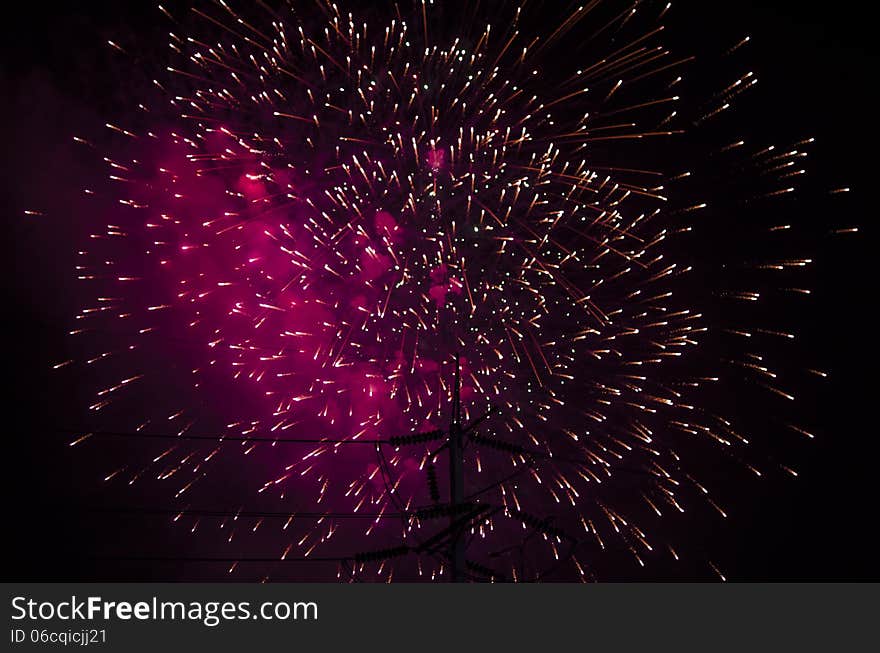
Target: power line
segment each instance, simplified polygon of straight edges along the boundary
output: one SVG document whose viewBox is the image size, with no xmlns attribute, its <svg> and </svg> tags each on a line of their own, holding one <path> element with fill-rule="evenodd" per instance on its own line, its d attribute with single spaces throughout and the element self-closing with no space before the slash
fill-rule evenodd
<svg viewBox="0 0 880 653">
<path fill-rule="evenodd" d="M 220 557 L 198 556 L 86 556 L 85 559 L 92 560 L 126 562 L 193 562 L 216 563 L 242 563 L 257 562 L 268 563 L 317 562 L 348 562 L 357 560 L 354 556 L 342 557 L 300 556 L 283 558 L 277 557 L 272 558 L 266 557 Z"/>
<path fill-rule="evenodd" d="M 366 445 L 389 444 L 389 439 L 344 439 L 322 438 L 282 438 L 259 436 L 221 436 L 182 434 L 168 434 L 139 432 L 60 428 L 55 431 L 70 434 L 82 434 L 82 437 L 108 437 L 183 440 L 209 441 L 220 442 L 224 441 L 241 442 L 260 442 L 293 444 L 297 443 L 312 444 L 357 444 Z"/>
<path fill-rule="evenodd" d="M 107 437 L 203 441 L 224 442 L 263 442 L 275 444 L 290 444 L 387 445 L 397 448 L 401 446 L 436 440 L 443 435 L 443 431 L 435 430 L 384 439 L 369 438 L 365 439 L 313 438 L 280 438 L 260 436 L 219 436 L 180 434 L 164 434 L 133 431 L 121 431 L 57 428 L 54 431 L 69 434 L 81 434 L 81 438 L 96 437 Z M 550 460 L 577 465 L 587 465 L 591 462 L 588 457 L 581 458 L 559 455 L 483 436 L 468 435 L 468 439 L 478 446 L 482 445 L 509 453 L 522 455 L 544 460 Z M 619 466 L 615 466 L 615 471 L 639 474 L 651 474 L 651 471 Z M 476 424 L 472 424 L 462 430 L 468 434 Z M 481 422 L 489 413 L 476 420 Z"/>
<path fill-rule="evenodd" d="M 176 509 L 144 507 L 90 507 L 86 506 L 76 507 L 59 507 L 54 510 L 67 512 L 71 510 L 78 510 L 82 512 L 120 514 L 133 514 L 182 515 L 205 517 L 219 517 L 299 519 L 377 519 L 392 518 L 397 519 L 404 518 L 429 519 L 433 517 L 429 512 L 437 510 L 439 506 L 432 506 L 414 508 L 408 511 L 396 512 L 338 512 L 330 511 L 326 512 L 306 511 L 266 511 L 215 509 Z M 49 512 L 44 508 L 40 509 L 44 512 Z"/>
</svg>

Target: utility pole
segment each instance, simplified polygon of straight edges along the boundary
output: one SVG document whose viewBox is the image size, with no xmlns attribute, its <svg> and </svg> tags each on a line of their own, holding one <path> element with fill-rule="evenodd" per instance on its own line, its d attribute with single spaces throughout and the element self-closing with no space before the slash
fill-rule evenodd
<svg viewBox="0 0 880 653">
<path fill-rule="evenodd" d="M 464 501 L 463 444 L 461 417 L 461 404 L 460 391 L 461 387 L 459 354 L 456 352 L 452 404 L 452 411 L 448 433 L 450 506 L 450 545 L 449 550 L 450 578 L 451 582 L 461 582 L 465 576 L 465 556 L 463 530 L 465 526 L 455 523 L 460 519 L 459 508 Z"/>
<path fill-rule="evenodd" d="M 410 553 L 433 555 L 445 549 L 445 569 L 448 565 L 450 582 L 465 582 L 480 577 L 503 580 L 503 576 L 489 568 L 466 560 L 466 533 L 475 523 L 483 521 L 498 513 L 508 513 L 500 507 L 472 500 L 495 486 L 491 485 L 470 494 L 471 501 L 465 501 L 464 477 L 464 459 L 465 435 L 474 442 L 509 453 L 529 454 L 528 450 L 516 444 L 493 438 L 478 438 L 475 428 L 496 412 L 493 406 L 466 425 L 462 425 L 461 386 L 461 361 L 457 351 L 453 357 L 455 366 L 451 391 L 451 406 L 448 430 L 439 429 L 388 438 L 387 444 L 397 447 L 445 440 L 445 443 L 431 453 L 431 464 L 428 469 L 428 483 L 433 505 L 415 509 L 412 513 L 420 519 L 439 519 L 448 514 L 448 526 L 415 546 L 405 545 L 356 554 L 354 561 L 385 560 Z M 434 463 L 445 448 L 449 455 L 449 504 L 441 504 Z M 546 532 L 546 523 L 528 516 L 522 520 L 531 519 L 534 532 Z M 553 529 L 552 535 L 557 535 L 557 531 Z"/>
</svg>

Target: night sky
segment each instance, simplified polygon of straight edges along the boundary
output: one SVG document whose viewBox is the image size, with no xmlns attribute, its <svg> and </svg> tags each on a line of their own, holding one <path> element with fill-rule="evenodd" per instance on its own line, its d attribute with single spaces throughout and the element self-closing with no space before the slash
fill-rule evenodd
<svg viewBox="0 0 880 653">
<path fill-rule="evenodd" d="M 730 580 L 880 580 L 874 535 L 877 489 L 875 470 L 880 457 L 870 387 L 876 364 L 874 329 L 874 193 L 877 145 L 875 76 L 880 60 L 858 2 L 831 6 L 780 2 L 676 3 L 668 41 L 680 51 L 697 51 L 751 35 L 747 59 L 761 81 L 736 111 L 741 133 L 756 141 L 787 142 L 810 136 L 817 138 L 810 160 L 811 178 L 827 188 L 850 186 L 854 191 L 837 203 L 801 202 L 786 221 L 808 226 L 799 246 L 817 262 L 808 276 L 814 299 L 796 319 L 803 364 L 830 371 L 830 379 L 798 406 L 818 438 L 793 448 L 800 478 L 731 481 L 726 496 L 731 518 L 711 529 L 695 529 L 693 545 L 711 552 Z M 70 137 L 127 111 L 137 97 L 123 65 L 104 44 L 108 40 L 157 39 L 167 30 L 151 3 L 94 1 L 84 4 L 26 3 L 14 19 L 6 20 L 0 65 L 3 207 L 7 234 L 4 240 L 4 341 L 8 350 L 3 431 L 6 488 L 5 501 L 6 580 L 178 580 L 213 576 L 184 563 L 126 563 L 92 558 L 132 554 L 132 542 L 151 542 L 139 550 L 174 550 L 176 539 L 161 517 L 137 515 L 98 516 L 92 509 L 119 505 L 98 482 L 106 468 L 97 448 L 71 455 L 65 430 L 79 427 L 90 397 L 72 376 L 51 371 L 52 363 L 78 355 L 66 332 L 79 304 L 72 271 L 79 229 L 68 221 L 65 209 L 77 201 L 81 186 L 97 176 L 74 148 Z M 710 580 L 705 573 L 649 567 L 641 572 L 629 567 L 609 575 L 608 580 Z M 858 236 L 824 237 L 833 227 L 858 225 Z M 24 216 L 24 211 L 37 206 L 46 216 Z M 741 413 L 756 410 L 744 396 Z"/>
</svg>

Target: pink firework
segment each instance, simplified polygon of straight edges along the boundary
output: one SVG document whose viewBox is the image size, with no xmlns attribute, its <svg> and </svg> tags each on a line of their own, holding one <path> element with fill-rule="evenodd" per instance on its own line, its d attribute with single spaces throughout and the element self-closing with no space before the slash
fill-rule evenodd
<svg viewBox="0 0 880 653">
<path fill-rule="evenodd" d="M 738 305 L 760 301 L 762 288 L 713 287 L 719 276 L 694 277 L 694 263 L 712 261 L 705 242 L 692 237 L 692 220 L 711 220 L 717 171 L 747 165 L 751 199 L 783 197 L 792 190 L 807 141 L 779 150 L 727 141 L 707 160 L 685 158 L 687 129 L 710 122 L 756 82 L 751 72 L 733 78 L 705 103 L 686 104 L 679 90 L 690 58 L 675 56 L 658 42 L 665 7 L 634 19 L 637 4 L 578 8 L 539 32 L 526 4 L 506 6 L 490 23 L 476 14 L 457 32 L 434 3 L 369 10 L 358 16 L 333 3 L 238 10 L 222 0 L 169 16 L 174 57 L 135 117 L 111 126 L 115 143 L 105 155 L 110 179 L 87 193 L 104 225 L 82 248 L 78 272 L 96 299 L 77 316 L 89 363 L 115 375 L 91 404 L 99 429 L 162 440 L 155 450 L 133 452 L 108 474 L 108 482 L 163 483 L 171 510 L 201 535 L 199 506 L 217 506 L 219 559 L 319 557 L 344 561 L 332 571 L 344 579 L 441 578 L 449 572 L 443 541 L 445 459 L 440 436 L 390 441 L 393 437 L 444 430 L 450 416 L 456 355 L 460 357 L 463 420 L 485 419 L 464 441 L 467 553 L 473 578 L 595 578 L 606 554 L 641 564 L 658 555 L 679 559 L 665 523 L 698 504 L 726 514 L 692 460 L 729 458 L 758 475 L 766 472 L 749 454 L 749 437 L 718 408 L 719 385 L 734 367 L 784 402 L 794 397 L 753 347 L 707 344 L 717 333 L 748 340 L 752 334 L 704 311 L 714 296 Z M 592 35 L 591 58 L 559 63 L 561 41 Z M 767 270 L 803 268 L 810 260 L 796 257 L 749 264 Z M 772 347 L 792 334 L 760 327 Z"/>
</svg>

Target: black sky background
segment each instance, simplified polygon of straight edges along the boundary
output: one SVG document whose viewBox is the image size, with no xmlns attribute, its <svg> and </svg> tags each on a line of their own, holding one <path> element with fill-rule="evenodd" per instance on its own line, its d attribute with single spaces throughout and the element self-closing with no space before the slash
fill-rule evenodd
<svg viewBox="0 0 880 653">
<path fill-rule="evenodd" d="M 802 327 L 811 350 L 808 362 L 832 373 L 812 410 L 818 436 L 802 457 L 798 481 L 764 481 L 743 488 L 736 517 L 708 536 L 705 543 L 731 580 L 880 580 L 874 536 L 880 447 L 875 420 L 876 335 L 875 188 L 877 181 L 877 72 L 880 61 L 861 2 L 842 2 L 816 7 L 809 2 L 676 2 L 676 44 L 731 44 L 747 33 L 752 38 L 748 58 L 762 81 L 739 115 L 759 140 L 789 142 L 800 136 L 816 136 L 810 167 L 828 188 L 851 186 L 854 193 L 838 205 L 842 216 L 826 216 L 820 206 L 799 206 L 797 220 L 833 227 L 859 225 L 861 235 L 822 239 L 811 252 L 817 262 L 813 318 Z M 97 490 L 84 481 L 94 470 L 71 466 L 57 416 L 70 413 L 87 400 L 68 381 L 50 370 L 51 363 L 71 357 L 65 328 L 76 309 L 75 298 L 62 294 L 59 278 L 70 278 L 74 247 L 61 217 L 76 188 L 62 182 L 82 165 L 70 148 L 70 138 L 85 123 L 102 123 L 132 100 L 121 69 L 107 67 L 105 40 L 148 36 L 162 31 L 151 4 L 94 1 L 74 4 L 32 3 L 16 8 L 18 14 L 5 20 L 0 61 L 0 171 L 4 232 L 3 317 L 6 371 L 0 453 L 6 484 L 0 521 L 10 553 L 6 558 L 6 579 L 37 580 L 111 578 L 184 578 L 188 574 L 164 569 L 137 568 L 110 572 L 82 559 L 115 538 L 113 528 L 67 507 L 96 497 Z M 46 210 L 47 217 L 24 217 L 27 208 Z M 636 579 L 651 580 L 650 570 Z"/>
</svg>

